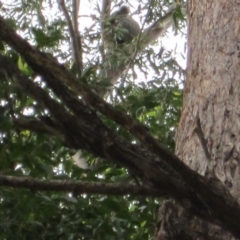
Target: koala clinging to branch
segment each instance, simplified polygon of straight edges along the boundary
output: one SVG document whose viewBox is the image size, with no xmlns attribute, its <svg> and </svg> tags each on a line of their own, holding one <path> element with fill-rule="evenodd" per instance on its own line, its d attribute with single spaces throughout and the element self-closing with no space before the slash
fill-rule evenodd
<svg viewBox="0 0 240 240">
<path fill-rule="evenodd" d="M 140 27 L 138 23 L 131 17 L 129 7 L 125 6 L 122 6 L 119 10 L 115 12 L 110 16 L 109 20 L 112 30 L 112 35 L 111 36 L 113 39 L 117 44 L 121 44 L 130 43 L 133 39 L 135 37 L 140 33 Z"/>
<path fill-rule="evenodd" d="M 114 85 L 117 81 L 122 73 L 127 69 L 130 63 L 132 63 L 137 54 L 141 52 L 152 43 L 156 41 L 161 35 L 165 33 L 168 28 L 174 24 L 174 20 L 173 15 L 177 9 L 178 9 L 182 6 L 174 3 L 165 14 L 150 25 L 142 29 L 140 27 L 138 23 L 131 17 L 129 8 L 127 6 L 123 6 L 117 11 L 113 13 L 109 16 L 109 11 L 111 7 L 105 4 L 103 8 L 102 15 L 102 27 L 103 45 L 106 52 L 103 71 L 101 71 L 102 79 L 104 79 L 104 84 Z M 102 97 L 108 91 L 104 89 L 101 94 Z M 138 41 L 133 41 L 135 37 Z M 103 3 L 110 2 L 108 1 L 103 1 Z M 138 45 L 136 48 L 136 43 Z"/>
</svg>

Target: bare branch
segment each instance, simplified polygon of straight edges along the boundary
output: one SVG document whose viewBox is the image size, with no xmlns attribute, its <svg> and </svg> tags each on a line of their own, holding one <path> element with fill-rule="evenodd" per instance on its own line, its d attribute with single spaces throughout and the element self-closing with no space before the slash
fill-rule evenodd
<svg viewBox="0 0 240 240">
<path fill-rule="evenodd" d="M 59 0 L 59 3 L 65 16 L 66 20 L 67 21 L 70 35 L 72 44 L 72 50 L 75 62 L 78 75 L 78 77 L 80 77 L 82 72 L 83 67 L 82 64 L 82 53 L 81 49 L 82 49 L 79 32 L 78 31 L 78 12 L 79 8 L 77 8 L 78 4 L 76 4 L 76 8 L 73 9 L 74 14 L 73 15 L 73 24 L 72 22 L 65 4 L 65 1 L 63 0 Z"/>
<path fill-rule="evenodd" d="M 149 45 L 157 39 L 163 34 L 164 34 L 169 27 L 173 24 L 173 14 L 176 9 L 176 7 L 172 8 L 170 8 L 167 14 L 148 27 L 145 29 L 141 35 L 140 42 L 140 49 L 143 49 Z"/>
<path fill-rule="evenodd" d="M 80 8 L 80 2 L 82 1 L 78 0 L 72 0 L 73 2 L 72 6 L 73 12 L 73 18 L 72 16 L 73 20 L 72 19 L 73 23 L 73 28 L 77 33 L 79 28 L 78 20 L 78 16 Z"/>
<path fill-rule="evenodd" d="M 129 183 L 108 183 L 94 182 L 70 180 L 44 180 L 36 179 L 28 177 L 22 177 L 8 176 L 0 175 L 0 186 L 6 186 L 16 188 L 23 188 L 36 191 L 55 191 L 70 192 L 74 192 L 74 196 L 81 194 L 93 194 L 116 195 L 125 195 L 129 194 L 133 195 L 152 196 L 163 196 L 161 191 L 144 186 L 138 186 L 137 184 Z"/>
</svg>

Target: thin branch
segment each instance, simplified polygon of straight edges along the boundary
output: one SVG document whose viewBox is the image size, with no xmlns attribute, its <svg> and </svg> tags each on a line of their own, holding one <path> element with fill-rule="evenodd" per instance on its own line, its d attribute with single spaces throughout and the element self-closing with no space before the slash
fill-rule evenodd
<svg viewBox="0 0 240 240">
<path fill-rule="evenodd" d="M 137 184 L 129 183 L 114 183 L 94 182 L 71 180 L 46 180 L 36 179 L 28 177 L 21 177 L 0 175 L 0 186 L 6 186 L 16 188 L 23 188 L 36 191 L 53 191 L 70 192 L 74 192 L 74 195 L 84 194 L 93 194 L 116 195 L 129 195 L 127 194 L 136 195 L 161 197 L 165 194 L 158 190 L 144 186 L 138 186 Z"/>
<path fill-rule="evenodd" d="M 165 33 L 168 28 L 173 24 L 173 13 L 175 12 L 176 8 L 175 4 L 174 6 L 171 6 L 168 12 L 162 17 L 154 23 L 148 27 L 143 31 L 142 36 L 140 40 L 141 44 L 140 47 L 143 49 L 160 37 L 163 33 Z"/>
<path fill-rule="evenodd" d="M 73 20 L 73 29 L 76 31 L 78 31 L 79 27 L 78 20 L 78 16 L 80 8 L 80 2 L 82 1 L 78 0 L 72 0 L 73 2 L 72 7 L 73 11 L 73 15 L 72 20 L 73 18 L 72 22 Z"/>
<path fill-rule="evenodd" d="M 74 39 L 76 43 L 76 48 L 74 51 L 78 53 L 76 54 L 75 52 L 75 58 L 79 58 L 78 59 L 76 62 L 76 64 L 79 63 L 79 67 L 81 71 L 79 74 L 81 74 L 83 70 L 83 62 L 82 57 L 83 59 L 82 42 L 82 37 L 79 32 L 79 25 L 78 18 L 80 10 L 80 0 L 72 0 L 73 2 L 73 7 L 72 5 L 73 13 L 73 23 L 74 35 Z"/>
<path fill-rule="evenodd" d="M 82 72 L 83 67 L 82 65 L 81 46 L 81 42 L 79 36 L 78 29 L 75 28 L 78 26 L 77 21 L 77 16 L 75 16 L 78 12 L 78 9 L 73 9 L 74 13 L 75 12 L 73 23 L 72 22 L 65 4 L 65 1 L 63 0 L 59 0 L 59 3 L 61 7 L 67 22 L 71 39 L 72 45 L 72 50 L 75 62 L 78 75 L 78 77 L 80 77 Z"/>
<path fill-rule="evenodd" d="M 105 41 L 106 37 L 105 34 L 106 30 L 105 32 L 106 26 L 106 21 L 108 18 L 110 14 L 111 4 L 112 1 L 110 0 L 104 0 L 102 1 L 101 16 L 101 29 L 102 41 L 102 45 L 100 47 L 100 52 L 102 57 L 102 61 L 105 62 L 105 54 L 104 50 L 105 46 Z"/>
</svg>

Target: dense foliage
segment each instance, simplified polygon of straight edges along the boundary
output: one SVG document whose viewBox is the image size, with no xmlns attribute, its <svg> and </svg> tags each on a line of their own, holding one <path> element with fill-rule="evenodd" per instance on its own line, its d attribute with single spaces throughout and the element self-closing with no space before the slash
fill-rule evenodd
<svg viewBox="0 0 240 240">
<path fill-rule="evenodd" d="M 78 194 L 73 192 L 45 191 L 40 191 L 33 186 L 31 190 L 19 188 L 1 187 L 0 194 L 0 233 L 1 239 L 121 239 L 151 239 L 154 233 L 158 204 L 162 200 L 151 197 L 130 195 L 124 196 L 89 194 Z M 47 109 L 19 89 L 13 81 L 6 81 L 4 77 L 0 77 L 0 167 L 2 175 L 51 180 L 78 180 L 104 182 L 117 182 L 124 185 L 129 182 L 135 182 L 134 178 L 126 169 L 82 151 L 82 157 L 86 159 L 90 169 L 79 169 L 73 162 L 71 157 L 78 149 L 68 149 L 57 136 L 51 136 L 41 133 L 41 128 L 37 133 L 29 130 L 19 128 L 14 121 L 24 115 L 39 119 L 43 119 L 50 114 Z M 137 55 L 128 72 L 123 73 L 118 84 L 107 100 L 117 108 L 126 112 L 143 123 L 156 138 L 170 149 L 174 150 L 174 139 L 175 129 L 180 116 L 182 101 L 182 83 L 184 79 L 184 72 L 174 57 L 174 50 L 167 50 L 159 40 Z M 19 34 L 33 45 L 55 57 L 66 67 L 76 75 L 77 70 L 72 57 L 69 29 L 65 16 L 56 1 L 41 1 L 30 0 L 26 1 L 2 1 L 0 13 Z M 80 8 L 80 29 L 83 57 L 83 74 L 89 78 L 88 84 L 99 82 L 98 75 L 99 67 L 102 63 L 101 49 L 100 18 L 99 1 L 82 1 Z M 131 1 L 132 7 L 139 10 L 134 17 L 147 26 L 164 14 L 169 5 L 168 1 L 143 1 Z M 16 64 L 21 71 L 44 89 L 54 98 L 57 97 L 40 78 L 28 66 L 18 53 L 17 53 L 6 44 L 0 41 L 1 55 L 7 56 Z M 133 142 L 137 142 L 129 133 L 107 118 L 102 117 L 104 123 L 125 139 Z M 66 1 L 66 9 L 71 13 L 71 6 L 70 1 Z M 178 24 L 178 34 L 182 34 L 181 30 L 184 26 Z M 81 22 L 88 22 L 85 27 Z"/>
</svg>

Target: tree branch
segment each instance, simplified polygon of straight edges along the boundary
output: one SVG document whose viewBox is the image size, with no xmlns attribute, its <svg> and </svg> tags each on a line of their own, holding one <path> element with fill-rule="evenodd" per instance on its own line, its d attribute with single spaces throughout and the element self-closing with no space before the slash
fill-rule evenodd
<svg viewBox="0 0 240 240">
<path fill-rule="evenodd" d="M 28 177 L 24 177 L 8 176 L 0 175 L 0 186 L 6 186 L 16 188 L 23 188 L 36 191 L 55 191 L 72 192 L 76 195 L 83 194 L 93 194 L 116 195 L 126 195 L 130 194 L 132 195 L 153 196 L 158 197 L 164 194 L 159 190 L 153 189 L 149 187 L 143 186 L 138 186 L 137 184 L 129 183 L 106 183 L 94 182 L 71 180 L 44 180 L 36 179 Z"/>
<path fill-rule="evenodd" d="M 59 126 L 55 123 L 49 118 L 48 120 L 45 118 L 46 121 L 41 120 L 34 117 L 24 116 L 23 115 L 17 118 L 13 118 L 13 122 L 15 125 L 16 126 L 23 129 L 27 129 L 34 132 L 39 133 L 46 134 L 54 136 L 56 136 L 60 139 L 64 139 L 63 138 L 61 131 L 59 131 Z M 48 124 L 49 121 L 54 124 Z"/>
<path fill-rule="evenodd" d="M 72 51 L 76 66 L 78 77 L 80 77 L 82 72 L 83 67 L 82 64 L 82 53 L 81 49 L 82 49 L 78 28 L 78 24 L 77 21 L 79 6 L 75 0 L 73 6 L 74 6 L 73 11 L 73 22 L 72 22 L 65 4 L 65 2 L 64 0 L 60 0 L 59 3 L 61 7 L 68 25 L 70 35 L 72 44 Z"/>
</svg>

